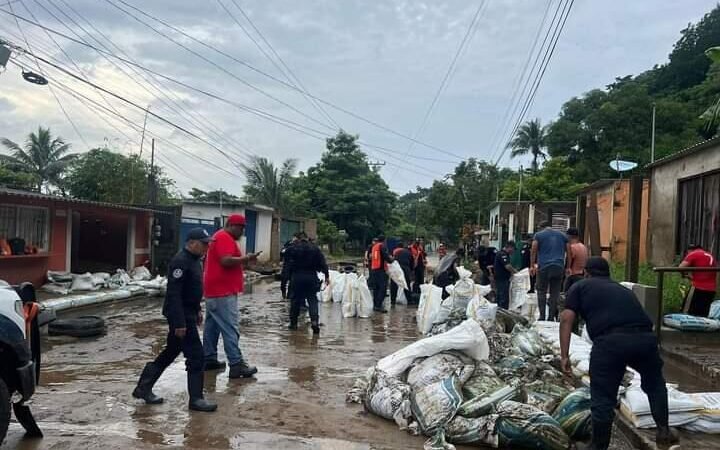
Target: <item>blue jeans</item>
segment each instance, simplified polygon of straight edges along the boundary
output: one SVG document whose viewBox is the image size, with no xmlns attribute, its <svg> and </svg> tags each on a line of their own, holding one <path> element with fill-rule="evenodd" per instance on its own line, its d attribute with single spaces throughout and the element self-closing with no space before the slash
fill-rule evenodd
<svg viewBox="0 0 720 450">
<path fill-rule="evenodd" d="M 211 360 L 217 360 L 217 348 L 220 335 L 222 335 L 224 348 L 229 365 L 233 365 L 243 362 L 243 356 L 239 346 L 238 295 L 225 296 L 227 297 L 210 298 L 206 299 L 206 308 L 205 323 L 203 335 L 203 341 L 204 357 L 206 361 Z"/>
</svg>

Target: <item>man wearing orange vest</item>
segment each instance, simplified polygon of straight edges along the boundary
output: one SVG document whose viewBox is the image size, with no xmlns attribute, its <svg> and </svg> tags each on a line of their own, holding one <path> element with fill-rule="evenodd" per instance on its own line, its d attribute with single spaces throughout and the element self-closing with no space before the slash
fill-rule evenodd
<svg viewBox="0 0 720 450">
<path fill-rule="evenodd" d="M 393 259 L 390 255 L 385 243 L 385 236 L 378 236 L 377 241 L 379 241 L 372 246 L 370 258 L 370 285 L 372 286 L 373 294 L 374 311 L 384 313 L 388 313 L 384 306 L 384 301 L 387 289 L 388 278 L 386 272 L 387 264 L 392 263 Z"/>
<path fill-rule="evenodd" d="M 424 238 L 417 238 L 415 242 L 410 247 L 411 255 L 412 253 L 414 278 L 413 292 L 420 295 L 420 286 L 424 283 L 424 279 L 427 263 L 427 255 L 424 246 Z"/>
</svg>

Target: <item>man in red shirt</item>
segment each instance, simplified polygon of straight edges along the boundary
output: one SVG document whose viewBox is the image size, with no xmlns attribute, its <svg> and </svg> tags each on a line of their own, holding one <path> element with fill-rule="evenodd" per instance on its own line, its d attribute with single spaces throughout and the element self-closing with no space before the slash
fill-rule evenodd
<svg viewBox="0 0 720 450">
<path fill-rule="evenodd" d="M 717 272 L 692 272 L 691 276 L 693 288 L 686 299 L 683 307 L 683 311 L 689 314 L 702 317 L 708 317 L 710 306 L 714 299 L 716 294 L 716 284 Z M 700 245 L 693 244 L 688 247 L 688 252 L 680 267 L 715 267 L 716 263 L 715 259 L 711 253 L 705 251 Z"/>
<path fill-rule="evenodd" d="M 206 300 L 206 314 L 203 341 L 205 364 L 205 370 L 225 369 L 225 363 L 217 360 L 217 347 L 220 335 L 222 335 L 224 347 L 230 369 L 229 378 L 250 377 L 257 372 L 257 368 L 249 365 L 245 362 L 239 345 L 238 296 L 243 292 L 244 284 L 243 266 L 250 261 L 256 260 L 259 253 L 243 256 L 237 242 L 244 233 L 246 221 L 244 215 L 234 214 L 228 217 L 225 227 L 215 233 L 209 247 L 205 263 L 204 282 L 204 296 Z"/>
</svg>

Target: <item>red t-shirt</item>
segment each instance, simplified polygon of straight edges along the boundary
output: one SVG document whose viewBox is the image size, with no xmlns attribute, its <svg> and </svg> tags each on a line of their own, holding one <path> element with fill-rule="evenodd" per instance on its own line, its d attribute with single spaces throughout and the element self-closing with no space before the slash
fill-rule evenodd
<svg viewBox="0 0 720 450">
<path fill-rule="evenodd" d="M 701 249 L 697 249 L 688 253 L 684 260 L 691 267 L 715 267 L 716 263 L 715 259 L 713 255 Z M 695 272 L 691 274 L 693 286 L 698 290 L 716 292 L 716 281 L 717 273 L 713 272 Z"/>
<path fill-rule="evenodd" d="M 221 259 L 227 256 L 238 257 L 242 256 L 239 246 L 231 234 L 223 229 L 216 232 L 213 237 L 214 241 L 210 243 L 205 261 L 204 284 L 204 297 L 211 298 L 223 297 L 237 294 L 243 292 L 244 284 L 244 274 L 242 265 L 227 267 L 222 266 Z"/>
</svg>

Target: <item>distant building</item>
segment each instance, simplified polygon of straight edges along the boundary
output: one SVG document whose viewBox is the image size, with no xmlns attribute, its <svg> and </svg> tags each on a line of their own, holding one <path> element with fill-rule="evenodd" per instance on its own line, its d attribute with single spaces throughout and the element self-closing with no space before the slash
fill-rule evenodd
<svg viewBox="0 0 720 450">
<path fill-rule="evenodd" d="M 647 166 L 650 171 L 649 246 L 649 258 L 652 263 L 659 266 L 672 264 L 683 254 L 689 243 L 696 243 L 711 251 L 716 257 L 720 257 L 720 137 L 704 141 L 661 159 Z"/>
<path fill-rule="evenodd" d="M 617 262 L 624 262 L 626 258 L 628 235 L 629 201 L 630 180 L 602 179 L 586 187 L 578 192 L 578 209 L 584 208 L 584 223 L 578 223 L 584 243 L 590 248 L 600 248 L 603 256 Z M 640 234 L 640 251 L 639 260 L 644 263 L 647 259 L 647 239 L 649 200 L 649 180 L 645 179 L 643 183 Z M 597 236 L 593 232 L 593 214 L 597 219 Z M 593 243 L 594 238 L 599 242 Z"/>
<path fill-rule="evenodd" d="M 530 234 L 535 233 L 540 223 L 548 219 L 554 228 L 564 231 L 576 224 L 576 201 L 568 201 L 537 202 L 527 201 L 500 201 L 490 204 L 490 216 L 488 244 L 493 247 L 499 248 L 509 240 L 519 240 Z"/>
</svg>

